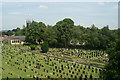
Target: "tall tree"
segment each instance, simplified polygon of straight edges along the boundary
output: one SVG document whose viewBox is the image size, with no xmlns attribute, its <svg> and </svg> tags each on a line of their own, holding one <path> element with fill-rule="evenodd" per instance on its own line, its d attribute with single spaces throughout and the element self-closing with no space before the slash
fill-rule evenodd
<svg viewBox="0 0 120 80">
<path fill-rule="evenodd" d="M 120 80 L 120 59 L 119 61 L 120 55 L 120 39 L 119 39 L 115 48 L 112 48 L 107 51 L 108 54 L 110 55 L 108 56 L 109 58 L 108 64 L 105 66 L 105 70 L 102 72 L 103 78 L 103 79 L 108 80 Z"/>
<path fill-rule="evenodd" d="M 43 34 L 44 38 L 43 36 L 44 40 L 44 41 L 48 42 L 49 46 L 56 47 L 57 42 L 56 38 L 57 38 L 55 29 L 53 29 L 55 28 L 49 25 L 47 26 L 46 27 Z"/>
<path fill-rule="evenodd" d="M 26 41 L 32 44 L 36 44 L 36 41 L 41 41 L 39 40 L 44 38 L 43 37 L 44 28 L 46 28 L 46 25 L 44 23 L 40 22 L 39 23 L 34 21 L 29 25 L 31 26 L 27 27 Z"/>
<path fill-rule="evenodd" d="M 65 18 L 64 20 L 57 22 L 55 26 L 57 30 L 57 34 L 58 38 L 57 36 L 58 43 L 63 44 L 61 45 L 65 47 L 69 44 L 71 37 L 71 32 L 74 25 L 74 24 L 73 20 L 69 19 L 70 18 Z"/>
</svg>

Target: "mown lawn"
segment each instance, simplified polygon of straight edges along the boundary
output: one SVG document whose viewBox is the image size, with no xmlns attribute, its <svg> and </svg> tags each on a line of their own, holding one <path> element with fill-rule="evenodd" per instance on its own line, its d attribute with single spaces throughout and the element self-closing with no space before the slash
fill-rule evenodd
<svg viewBox="0 0 120 80">
<path fill-rule="evenodd" d="M 87 65 L 77 63 L 73 61 L 69 61 L 61 58 L 62 59 L 58 59 L 59 57 L 58 58 L 47 56 L 39 52 L 40 53 L 33 53 L 28 46 L 20 46 L 8 45 L 4 45 L 2 48 L 2 77 L 5 78 L 21 78 L 19 77 L 26 78 L 32 78 L 36 77 L 43 78 L 86 78 L 84 77 L 89 78 L 92 74 L 92 78 L 99 78 L 100 76 L 100 71 L 103 69 L 95 67 Z M 52 53 L 53 52 L 49 52 L 45 54 Z"/>
</svg>

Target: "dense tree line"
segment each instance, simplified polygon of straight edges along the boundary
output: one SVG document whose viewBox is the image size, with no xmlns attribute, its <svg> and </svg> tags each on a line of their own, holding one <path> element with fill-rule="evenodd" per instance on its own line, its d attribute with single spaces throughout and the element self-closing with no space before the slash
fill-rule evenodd
<svg viewBox="0 0 120 80">
<path fill-rule="evenodd" d="M 111 48 L 107 49 L 107 53 L 109 54 L 108 58 L 109 58 L 108 64 L 106 64 L 105 69 L 102 73 L 103 79 L 106 80 L 120 80 L 120 59 L 119 61 L 120 57 L 120 34 L 119 36 L 120 32 L 120 28 L 118 31 L 118 36 L 117 34 L 118 38 L 118 39 L 116 43 L 116 46 Z"/>
<path fill-rule="evenodd" d="M 78 47 L 82 47 L 92 49 L 105 49 L 111 47 L 115 47 L 116 42 L 117 38 L 117 30 L 110 30 L 108 25 L 100 29 L 95 26 L 94 24 L 90 27 L 85 28 L 85 27 L 78 25 L 74 25 L 74 21 L 69 18 L 65 18 L 64 20 L 59 21 L 53 26 L 49 25 L 45 25 L 45 23 L 41 22 L 32 21 L 28 27 L 24 26 L 23 29 L 18 28 L 11 30 L 6 31 L 8 32 L 3 32 L 3 34 L 12 35 L 17 35 L 15 36 L 24 35 L 26 36 L 26 42 L 33 44 L 37 44 L 37 42 L 40 43 L 38 42 L 44 41 L 48 42 L 51 47 L 73 47 L 77 48 Z"/>
</svg>

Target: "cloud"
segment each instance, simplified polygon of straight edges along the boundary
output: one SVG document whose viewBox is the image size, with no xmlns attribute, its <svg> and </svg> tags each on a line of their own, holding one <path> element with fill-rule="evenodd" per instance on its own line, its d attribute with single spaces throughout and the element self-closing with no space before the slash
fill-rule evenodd
<svg viewBox="0 0 120 80">
<path fill-rule="evenodd" d="M 41 5 L 37 8 L 40 8 L 47 9 L 48 7 L 49 6 Z"/>
<path fill-rule="evenodd" d="M 97 2 L 97 4 L 102 6 L 105 5 L 105 2 Z"/>
<path fill-rule="evenodd" d="M 20 12 L 11 12 L 7 14 L 15 15 L 19 15 L 23 13 Z"/>
</svg>

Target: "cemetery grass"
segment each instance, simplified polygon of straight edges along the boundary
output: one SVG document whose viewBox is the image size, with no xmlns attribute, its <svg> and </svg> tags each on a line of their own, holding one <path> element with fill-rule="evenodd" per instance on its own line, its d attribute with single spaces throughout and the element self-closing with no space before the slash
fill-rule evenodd
<svg viewBox="0 0 120 80">
<path fill-rule="evenodd" d="M 65 55 L 69 53 L 65 52 L 63 54 L 59 53 L 62 52 L 61 50 L 57 49 L 54 48 L 54 49 L 51 48 L 48 53 L 41 53 L 40 50 L 37 50 L 41 47 L 37 47 L 39 48 L 37 49 L 33 51 L 32 52 L 28 46 L 16 45 L 3 45 L 2 48 L 2 77 L 5 78 L 9 77 L 10 78 L 21 78 L 19 77 L 26 78 L 32 78 L 36 77 L 43 78 L 81 78 L 79 77 L 85 78 L 87 74 L 87 78 L 91 78 L 90 77 L 91 74 L 93 78 L 100 78 L 100 71 L 102 71 L 102 68 L 99 68 L 99 67 L 102 63 L 103 67 L 105 63 L 103 62 L 104 63 L 95 62 L 91 60 L 91 62 L 90 60 L 88 65 L 84 64 L 84 62 L 86 58 L 79 58 L 84 61 L 80 63 L 81 62 L 74 59 L 79 57 L 76 57 L 76 55 L 70 55 L 72 56 Z M 91 66 L 89 65 L 94 63 L 95 64 L 101 64 L 96 66 L 99 66 L 97 67 Z M 68 50 L 64 50 L 62 51 L 66 51 Z M 69 60 L 71 59 L 72 61 Z M 103 55 L 105 55 L 104 53 Z M 97 57 L 99 57 L 98 55 Z"/>
</svg>

